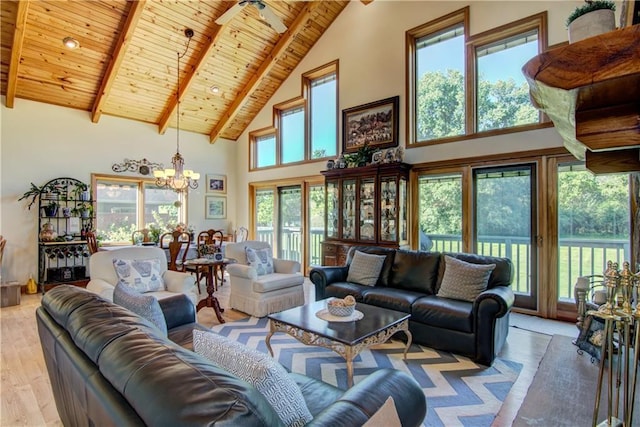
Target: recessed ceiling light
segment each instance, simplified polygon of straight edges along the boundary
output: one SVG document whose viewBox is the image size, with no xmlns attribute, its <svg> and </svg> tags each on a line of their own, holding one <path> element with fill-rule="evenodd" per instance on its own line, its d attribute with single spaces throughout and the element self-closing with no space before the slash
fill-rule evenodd
<svg viewBox="0 0 640 427">
<path fill-rule="evenodd" d="M 63 43 L 67 48 L 71 49 L 75 49 L 79 47 L 80 45 L 79 41 L 75 39 L 72 37 L 66 37 L 63 39 Z"/>
<path fill-rule="evenodd" d="M 218 86 L 211 86 L 210 88 L 210 92 L 215 94 L 219 93 L 220 90 Z"/>
</svg>

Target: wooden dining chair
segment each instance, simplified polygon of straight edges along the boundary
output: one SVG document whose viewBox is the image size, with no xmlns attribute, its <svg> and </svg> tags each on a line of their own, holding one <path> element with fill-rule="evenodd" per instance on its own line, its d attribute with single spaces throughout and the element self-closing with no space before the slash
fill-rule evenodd
<svg viewBox="0 0 640 427">
<path fill-rule="evenodd" d="M 98 247 L 97 240 L 96 236 L 94 232 L 88 231 L 90 232 L 86 232 L 85 236 L 87 243 L 88 250 L 90 254 L 94 254 L 94 253 L 98 252 Z"/>
<path fill-rule="evenodd" d="M 151 242 L 149 235 L 150 231 L 149 229 L 145 228 L 143 229 L 134 231 L 131 236 L 132 242 L 135 246 L 135 244 L 146 243 Z"/>
<path fill-rule="evenodd" d="M 182 231 L 174 231 L 172 232 L 164 233 L 160 238 L 160 247 L 163 249 L 168 250 L 169 255 L 168 260 L 168 270 L 185 272 L 185 267 L 184 262 L 185 262 L 189 248 L 191 244 L 191 237 L 189 233 Z"/>
<path fill-rule="evenodd" d="M 235 242 L 243 242 L 247 240 L 248 238 L 248 230 L 246 227 L 240 226 L 235 232 Z"/>
<path fill-rule="evenodd" d="M 222 242 L 224 238 L 224 234 L 222 230 L 208 229 L 210 230 L 203 231 L 199 233 L 196 239 L 196 246 L 198 257 L 204 257 L 209 254 L 221 251 Z M 200 291 L 200 285 L 201 279 L 205 277 L 208 272 L 208 268 L 201 266 L 186 266 L 185 271 L 195 274 L 199 293 Z"/>
</svg>

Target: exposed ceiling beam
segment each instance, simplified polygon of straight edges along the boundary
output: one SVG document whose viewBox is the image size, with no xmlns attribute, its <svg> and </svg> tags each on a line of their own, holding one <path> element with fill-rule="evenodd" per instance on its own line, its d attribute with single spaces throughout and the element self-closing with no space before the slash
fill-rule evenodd
<svg viewBox="0 0 640 427">
<path fill-rule="evenodd" d="M 262 63 L 253 76 L 241 90 L 237 94 L 233 102 L 223 114 L 218 122 L 210 133 L 210 142 L 214 143 L 224 130 L 227 125 L 231 122 L 240 111 L 243 104 L 247 96 L 255 90 L 262 80 L 271 70 L 281 55 L 285 53 L 288 46 L 293 40 L 296 35 L 304 28 L 313 12 L 322 6 L 322 2 L 318 1 L 309 1 L 304 4 L 303 9 L 298 15 L 286 32 L 282 34 L 280 38 L 267 57 Z"/>
<path fill-rule="evenodd" d="M 11 51 L 11 55 L 7 82 L 7 86 L 5 104 L 7 108 L 13 108 L 14 104 L 15 96 L 17 90 L 18 70 L 20 63 L 24 38 L 29 5 L 29 0 L 21 0 L 18 4 L 18 8 L 16 13 L 16 17 L 13 40 L 13 45 Z"/>
<path fill-rule="evenodd" d="M 91 119 L 93 123 L 97 123 L 100 118 L 104 104 L 108 98 L 112 87 L 124 58 L 134 32 L 141 17 L 146 4 L 147 0 L 141 0 L 137 1 L 133 1 L 127 18 L 104 76 L 92 109 L 92 115 Z"/>
<path fill-rule="evenodd" d="M 187 74 L 184 80 L 180 85 L 180 92 L 177 98 L 172 97 L 161 118 L 159 125 L 159 133 L 164 134 L 169 124 L 170 119 L 174 114 L 177 107 L 178 101 L 182 101 L 185 94 L 189 89 L 194 80 L 199 70 L 205 66 L 211 53 L 223 32 L 225 25 L 217 26 L 213 33 L 208 37 L 208 41 L 191 72 Z M 231 2 L 223 12 L 223 14 L 235 4 Z"/>
</svg>

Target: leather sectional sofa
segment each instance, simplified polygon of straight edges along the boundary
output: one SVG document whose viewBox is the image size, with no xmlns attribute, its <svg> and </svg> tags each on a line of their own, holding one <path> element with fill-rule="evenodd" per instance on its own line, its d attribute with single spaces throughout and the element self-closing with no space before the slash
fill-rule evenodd
<svg viewBox="0 0 640 427">
<path fill-rule="evenodd" d="M 312 268 L 309 279 L 315 284 L 316 300 L 332 297 L 342 298 L 350 294 L 359 302 L 404 312 L 411 314 L 410 329 L 414 342 L 468 357 L 480 364 L 491 365 L 505 342 L 508 334 L 509 316 L 514 300 L 514 294 L 511 288 L 514 268 L 509 258 L 492 257 L 463 253 L 445 253 L 450 256 L 474 264 L 496 264 L 490 275 L 487 288 L 472 302 L 450 299 L 437 296 L 445 270 L 444 252 L 422 252 L 365 246 L 354 246 L 349 249 L 345 266 L 326 266 Z M 371 254 L 386 255 L 376 286 L 367 286 L 346 281 L 355 250 Z"/>
<path fill-rule="evenodd" d="M 229 426 L 283 426 L 282 422 L 271 405 L 257 389 L 183 346 L 189 347 L 193 329 L 207 329 L 197 324 L 193 305 L 185 295 L 179 295 L 159 301 L 167 322 L 168 337 L 164 337 L 158 328 L 130 311 L 81 288 L 60 284 L 46 293 L 36 313 L 38 330 L 56 404 L 62 423 L 67 426 L 187 426 L 208 425 Z M 390 369 L 382 369 L 366 377 L 347 391 L 299 374 L 289 374 L 299 386 L 313 418 L 308 425 L 327 426 L 361 426 L 392 396 L 403 425 L 416 426 L 421 424 L 426 414 L 426 399 L 417 382 L 405 373 Z"/>
</svg>

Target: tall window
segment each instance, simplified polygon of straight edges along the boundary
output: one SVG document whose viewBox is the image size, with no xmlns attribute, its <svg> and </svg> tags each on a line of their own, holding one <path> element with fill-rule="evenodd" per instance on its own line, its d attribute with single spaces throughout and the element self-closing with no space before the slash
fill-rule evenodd
<svg viewBox="0 0 640 427">
<path fill-rule="evenodd" d="M 337 81 L 335 72 L 330 73 L 310 81 L 310 94 L 309 98 L 310 118 L 311 159 L 327 157 L 332 157 L 336 155 L 337 139 Z"/>
<path fill-rule="evenodd" d="M 407 31 L 407 48 L 409 52 L 407 67 L 407 79 L 410 83 L 408 97 L 410 101 L 407 127 L 410 143 L 433 140 L 464 135 L 466 130 L 466 77 L 465 52 L 466 30 L 468 19 L 468 7 L 437 20 Z"/>
<path fill-rule="evenodd" d="M 462 252 L 462 226 L 463 222 L 462 213 L 462 174 L 448 174 L 446 175 L 421 175 L 418 180 L 419 238 L 418 249 L 422 251 Z"/>
<path fill-rule="evenodd" d="M 274 224 L 275 219 L 274 214 L 275 198 L 273 189 L 258 189 L 255 193 L 255 234 L 258 241 L 265 241 L 269 243 L 273 246 L 275 233 Z"/>
<path fill-rule="evenodd" d="M 520 69 L 527 61 L 546 49 L 546 11 L 473 36 L 468 35 L 469 7 L 407 31 L 407 71 L 409 110 L 407 117 L 408 144 L 422 144 L 446 142 L 475 137 L 477 133 L 490 131 L 503 133 L 539 127 L 543 116 L 531 105 L 529 98 L 529 88 Z"/>
<path fill-rule="evenodd" d="M 305 112 L 303 107 L 296 107 L 280 112 L 280 133 L 281 155 L 281 163 L 283 164 L 296 162 L 304 160 L 305 146 Z"/>
<path fill-rule="evenodd" d="M 249 136 L 251 148 L 249 169 L 255 169 L 282 166 L 302 162 L 335 157 L 337 152 L 338 136 L 338 60 L 302 74 L 303 91 L 301 96 L 274 105 L 274 120 L 275 126 L 250 132 Z"/>
<path fill-rule="evenodd" d="M 464 52 L 465 46 L 464 27 L 461 23 L 457 25 L 420 38 L 416 42 L 416 54 L 415 93 L 417 137 L 421 141 L 465 134 L 465 75 Z"/>
<path fill-rule="evenodd" d="M 620 268 L 623 262 L 631 260 L 630 230 L 631 230 L 629 174 L 601 175 L 594 175 L 581 164 L 561 164 L 558 168 L 558 300 L 566 302 L 573 302 L 574 294 L 574 286 L 579 276 L 602 275 L 609 260 L 619 263 Z"/>
<path fill-rule="evenodd" d="M 476 131 L 481 132 L 496 129 L 502 129 L 539 122 L 540 115 L 535 107 L 531 104 L 529 94 L 529 87 L 521 70 L 525 63 L 539 52 L 538 27 L 527 31 L 509 35 L 503 38 L 475 47 L 476 67 L 477 72 L 476 83 Z"/>
<path fill-rule="evenodd" d="M 276 164 L 276 138 L 274 133 L 269 134 L 256 137 L 255 144 L 255 155 L 256 157 L 255 162 L 257 168 L 273 166 Z"/>
<path fill-rule="evenodd" d="M 104 243 L 130 243 L 132 232 L 139 229 L 147 228 L 165 231 L 171 226 L 184 221 L 185 215 L 182 208 L 184 202 L 179 194 L 171 190 L 157 187 L 152 180 L 136 179 L 118 179 L 106 177 L 96 177 L 97 212 L 96 210 L 97 225 L 96 229 Z"/>
</svg>

